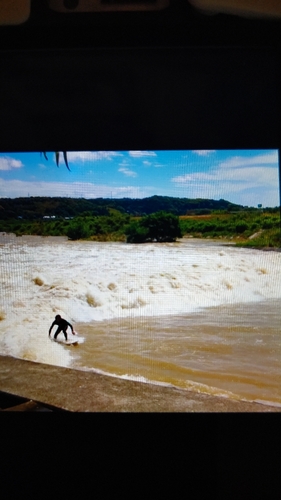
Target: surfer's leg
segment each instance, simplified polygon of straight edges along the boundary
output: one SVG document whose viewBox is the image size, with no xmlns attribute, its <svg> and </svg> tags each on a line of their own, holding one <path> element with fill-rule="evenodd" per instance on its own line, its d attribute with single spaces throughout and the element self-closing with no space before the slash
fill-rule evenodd
<svg viewBox="0 0 281 500">
<path fill-rule="evenodd" d="M 67 333 L 65 328 L 63 331 L 65 338 L 66 342 L 68 340 L 67 337 Z"/>
<path fill-rule="evenodd" d="M 54 338 L 55 340 L 60 332 L 61 330 L 62 332 L 62 328 L 60 327 L 58 327 L 54 335 Z"/>
</svg>

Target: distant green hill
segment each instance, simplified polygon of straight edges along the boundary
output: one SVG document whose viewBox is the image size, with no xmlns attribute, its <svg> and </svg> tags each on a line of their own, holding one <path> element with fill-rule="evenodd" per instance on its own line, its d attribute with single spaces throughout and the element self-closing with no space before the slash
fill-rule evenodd
<svg viewBox="0 0 281 500">
<path fill-rule="evenodd" d="M 0 220 L 23 218 L 21 219 L 35 220 L 45 217 L 66 218 L 75 217 L 83 213 L 88 213 L 88 215 L 109 215 L 111 208 L 127 214 L 138 216 L 148 215 L 160 211 L 165 211 L 179 216 L 182 215 L 192 214 L 201 215 L 210 213 L 215 210 L 240 211 L 243 207 L 240 205 L 236 205 L 225 200 L 197 199 L 180 198 L 164 196 L 153 196 L 148 198 L 138 199 L 125 198 L 119 199 L 101 198 L 93 199 L 58 197 L 35 197 L 5 198 L 0 198 Z"/>
</svg>

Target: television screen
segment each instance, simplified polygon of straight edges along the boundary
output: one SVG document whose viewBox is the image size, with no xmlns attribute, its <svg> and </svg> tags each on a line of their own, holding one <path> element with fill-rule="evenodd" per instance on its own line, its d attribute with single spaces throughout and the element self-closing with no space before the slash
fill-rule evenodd
<svg viewBox="0 0 281 500">
<path fill-rule="evenodd" d="M 59 366 L 157 385 L 161 385 L 239 401 L 256 402 L 277 407 L 281 406 L 280 371 L 280 309 L 281 289 L 279 156 L 277 149 L 134 150 L 42 152 L 8 152 L 0 154 L 0 265 L 1 287 L 0 310 L 0 354 L 47 365 Z"/>
</svg>

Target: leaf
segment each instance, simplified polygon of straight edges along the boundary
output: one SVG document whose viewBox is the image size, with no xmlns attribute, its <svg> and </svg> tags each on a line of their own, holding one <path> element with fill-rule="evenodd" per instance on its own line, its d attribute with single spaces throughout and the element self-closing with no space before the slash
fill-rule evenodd
<svg viewBox="0 0 281 500">
<path fill-rule="evenodd" d="M 63 154 L 64 160 L 67 167 L 70 172 L 70 169 L 68 163 L 67 156 L 67 152 L 64 151 Z"/>
<path fill-rule="evenodd" d="M 68 170 L 70 171 L 69 165 L 68 163 L 67 152 L 65 151 L 63 151 L 63 156 L 65 164 Z M 58 151 L 56 153 L 55 151 L 56 164 L 58 168 L 59 166 L 59 162 L 60 152 Z M 42 155 L 43 154 L 46 160 L 48 160 L 46 152 L 41 152 L 40 155 Z"/>
</svg>

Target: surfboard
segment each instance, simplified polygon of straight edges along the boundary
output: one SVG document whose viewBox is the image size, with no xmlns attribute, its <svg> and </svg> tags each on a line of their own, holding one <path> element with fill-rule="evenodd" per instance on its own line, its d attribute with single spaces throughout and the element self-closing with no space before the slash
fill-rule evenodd
<svg viewBox="0 0 281 500">
<path fill-rule="evenodd" d="M 71 336 L 66 342 L 65 338 L 61 339 L 63 338 L 57 339 L 59 338 L 51 338 L 52 341 L 66 345 L 78 345 L 79 342 L 77 338 L 72 338 Z"/>
</svg>

